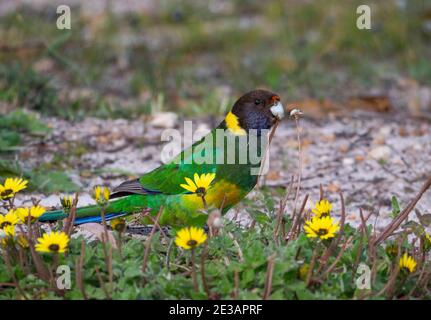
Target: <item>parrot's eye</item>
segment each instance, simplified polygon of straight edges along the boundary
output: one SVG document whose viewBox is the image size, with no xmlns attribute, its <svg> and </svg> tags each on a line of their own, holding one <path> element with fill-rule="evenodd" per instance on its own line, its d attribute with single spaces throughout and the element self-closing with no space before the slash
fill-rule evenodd
<svg viewBox="0 0 431 320">
<path fill-rule="evenodd" d="M 261 104 L 262 100 L 258 99 L 255 100 L 255 105 L 257 105 Z"/>
</svg>

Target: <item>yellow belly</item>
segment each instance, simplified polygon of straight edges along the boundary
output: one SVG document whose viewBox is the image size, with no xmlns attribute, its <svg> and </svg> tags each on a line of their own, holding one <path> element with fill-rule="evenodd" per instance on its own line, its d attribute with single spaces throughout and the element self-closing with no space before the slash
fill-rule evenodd
<svg viewBox="0 0 431 320">
<path fill-rule="evenodd" d="M 223 205 L 225 207 L 233 205 L 237 203 L 241 200 L 244 195 L 242 190 L 238 188 L 238 186 L 230 182 L 223 180 L 221 180 L 212 185 L 205 195 L 205 200 L 209 208 L 214 207 L 219 208 Z M 189 194 L 187 195 L 183 195 L 183 199 L 185 204 L 188 208 L 192 208 L 196 210 L 204 209 L 203 201 L 201 197 L 195 194 Z"/>
</svg>

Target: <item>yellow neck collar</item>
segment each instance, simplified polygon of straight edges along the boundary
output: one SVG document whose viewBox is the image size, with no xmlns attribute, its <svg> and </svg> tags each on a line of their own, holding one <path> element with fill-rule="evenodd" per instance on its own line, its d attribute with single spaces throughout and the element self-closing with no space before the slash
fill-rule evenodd
<svg viewBox="0 0 431 320">
<path fill-rule="evenodd" d="M 246 135 L 246 131 L 240 126 L 239 121 L 237 116 L 231 112 L 230 112 L 226 115 L 225 120 L 226 126 L 233 134 L 238 135 Z"/>
</svg>

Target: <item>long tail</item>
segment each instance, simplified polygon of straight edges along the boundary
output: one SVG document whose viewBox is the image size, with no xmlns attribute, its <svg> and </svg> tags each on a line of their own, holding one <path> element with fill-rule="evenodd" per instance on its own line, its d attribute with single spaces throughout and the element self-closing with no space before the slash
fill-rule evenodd
<svg viewBox="0 0 431 320">
<path fill-rule="evenodd" d="M 118 217 L 125 216 L 130 214 L 136 211 L 131 209 L 127 198 L 112 201 L 106 206 L 105 211 L 105 220 L 108 221 Z M 91 205 L 85 207 L 77 208 L 76 213 L 76 217 L 74 223 L 76 225 L 85 223 L 94 222 L 98 223 L 102 222 L 101 212 L 101 208 L 96 205 Z M 56 210 L 47 212 L 40 217 L 39 221 L 43 222 L 47 222 L 65 219 L 68 215 L 62 210 Z"/>
</svg>

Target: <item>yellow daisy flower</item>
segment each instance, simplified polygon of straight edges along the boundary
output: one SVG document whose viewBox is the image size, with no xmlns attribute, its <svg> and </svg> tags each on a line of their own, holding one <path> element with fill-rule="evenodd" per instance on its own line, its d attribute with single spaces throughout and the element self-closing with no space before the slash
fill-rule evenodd
<svg viewBox="0 0 431 320">
<path fill-rule="evenodd" d="M 28 181 L 20 178 L 7 178 L 4 183 L 4 185 L 0 184 L 0 199 L 5 199 L 12 198 L 18 192 L 26 188 L 28 183 Z"/>
<path fill-rule="evenodd" d="M 184 249 L 191 249 L 196 247 L 205 242 L 207 238 L 207 236 L 205 232 L 202 228 L 192 227 L 187 227 L 178 231 L 175 240 L 176 245 L 183 248 Z"/>
<path fill-rule="evenodd" d="M 109 201 L 110 195 L 110 191 L 109 189 L 105 187 L 103 190 L 103 194 L 104 198 L 105 201 Z"/>
<path fill-rule="evenodd" d="M 0 214 L 0 229 L 3 229 L 8 226 L 14 225 L 20 222 L 19 218 L 14 210 L 12 209 L 5 215 Z"/>
<path fill-rule="evenodd" d="M 417 264 L 415 260 L 410 256 L 406 253 L 404 253 L 399 262 L 399 266 L 401 270 L 405 270 L 409 272 L 410 273 L 414 272 Z"/>
<path fill-rule="evenodd" d="M 102 188 L 99 186 L 95 186 L 93 190 L 94 193 L 93 196 L 97 203 L 98 201 L 99 203 L 101 192 L 102 192 Z"/>
<path fill-rule="evenodd" d="M 38 243 L 35 246 L 36 251 L 40 252 L 57 253 L 63 253 L 67 250 L 69 239 L 65 232 L 51 232 L 50 234 L 46 233 L 41 237 L 37 239 Z"/>
<path fill-rule="evenodd" d="M 7 238 L 8 237 L 13 237 L 15 234 L 15 226 L 13 225 L 8 225 L 4 227 L 3 230 Z"/>
<path fill-rule="evenodd" d="M 17 236 L 17 238 L 16 239 L 18 244 L 23 248 L 28 248 L 29 246 L 29 244 L 27 238 L 21 234 L 22 235 Z"/>
<path fill-rule="evenodd" d="M 332 209 L 332 205 L 328 200 L 324 199 L 315 204 L 315 208 L 312 209 L 313 214 L 314 212 L 315 217 L 319 218 L 327 216 L 329 216 Z"/>
<path fill-rule="evenodd" d="M 187 184 L 180 184 L 181 187 L 193 193 L 199 194 L 200 195 L 205 194 L 208 189 L 215 178 L 216 174 L 214 173 L 209 173 L 200 175 L 200 177 L 196 172 L 194 175 L 194 181 L 187 177 L 185 177 L 185 182 L 186 180 Z"/>
<path fill-rule="evenodd" d="M 100 204 L 104 204 L 109 201 L 110 196 L 110 192 L 108 188 L 104 187 L 97 186 L 95 187 L 94 188 L 94 194 L 93 196 L 97 203 L 98 202 Z"/>
<path fill-rule="evenodd" d="M 126 228 L 126 223 L 125 219 L 121 218 L 117 218 L 110 221 L 110 224 L 113 230 L 116 230 L 118 232 L 124 232 Z"/>
<path fill-rule="evenodd" d="M 318 238 L 324 240 L 334 237 L 339 228 L 338 222 L 334 222 L 334 219 L 328 216 L 320 218 L 315 217 L 310 220 L 306 221 L 305 224 L 304 229 L 308 238 Z"/>
<path fill-rule="evenodd" d="M 60 198 L 60 202 L 64 210 L 68 211 L 72 208 L 73 202 L 73 197 L 69 195 L 67 195 L 65 196 Z"/>
<path fill-rule="evenodd" d="M 33 223 L 41 216 L 46 212 L 46 209 L 40 206 L 32 206 L 31 208 L 25 207 L 27 208 L 19 208 L 15 211 L 18 217 L 22 223 L 26 224 L 28 223 L 28 219 L 30 219 L 30 222 Z"/>
<path fill-rule="evenodd" d="M 385 250 L 389 257 L 393 258 L 397 257 L 398 253 L 398 245 L 394 244 L 396 243 L 391 243 L 386 246 Z"/>
</svg>

